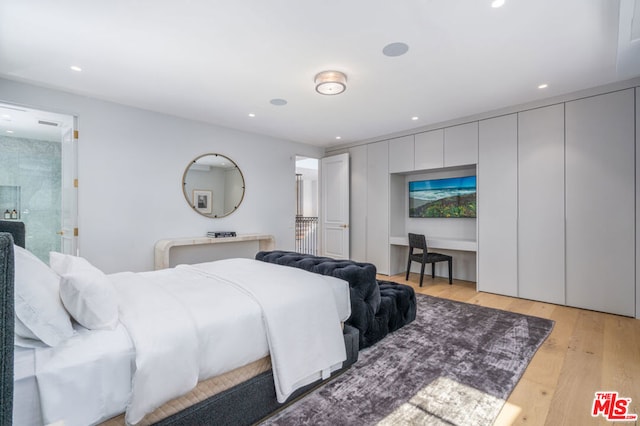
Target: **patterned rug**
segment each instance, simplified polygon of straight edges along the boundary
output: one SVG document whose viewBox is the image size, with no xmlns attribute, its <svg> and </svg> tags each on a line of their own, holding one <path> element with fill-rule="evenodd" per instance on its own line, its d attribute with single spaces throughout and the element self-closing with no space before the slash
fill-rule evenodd
<svg viewBox="0 0 640 426">
<path fill-rule="evenodd" d="M 389 335 L 371 347 L 360 351 L 358 362 L 342 375 L 312 392 L 260 424 L 269 425 L 491 425 L 537 350 L 552 330 L 554 321 L 419 294 L 416 321 Z"/>
</svg>

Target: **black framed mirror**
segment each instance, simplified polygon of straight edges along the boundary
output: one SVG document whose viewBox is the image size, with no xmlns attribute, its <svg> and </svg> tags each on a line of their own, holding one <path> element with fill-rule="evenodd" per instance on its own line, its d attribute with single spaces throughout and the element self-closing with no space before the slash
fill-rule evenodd
<svg viewBox="0 0 640 426">
<path fill-rule="evenodd" d="M 186 200 L 195 212 L 209 218 L 219 218 L 227 216 L 237 210 L 244 197 L 245 185 L 243 174 L 235 162 L 228 157 L 215 153 L 207 153 L 196 158 L 187 166 L 183 175 L 183 192 Z"/>
</svg>

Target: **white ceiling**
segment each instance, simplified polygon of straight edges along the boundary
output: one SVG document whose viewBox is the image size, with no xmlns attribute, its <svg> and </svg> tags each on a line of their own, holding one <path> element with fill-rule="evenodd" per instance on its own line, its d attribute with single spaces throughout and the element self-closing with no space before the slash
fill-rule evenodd
<svg viewBox="0 0 640 426">
<path fill-rule="evenodd" d="M 153 0 L 3 0 L 0 4 L 0 76 L 247 131 L 320 146 L 343 144 L 416 128 L 438 122 L 640 76 L 639 66 L 617 71 L 619 42 L 620 2 L 627 6 L 632 16 L 639 0 L 507 0 L 502 8 L 491 8 L 491 0 L 327 0 L 314 2 L 298 0 L 187 0 L 183 1 Z M 347 73 L 347 89 L 342 95 L 324 96 L 314 92 L 314 74 L 329 69 Z M 388 57 L 381 53 L 384 46 L 397 41 L 410 45 L 404 56 Z M 287 100 L 286 106 L 274 106 L 269 101 L 278 98 Z M 82 67 L 82 72 L 71 71 L 71 65 Z M 537 89 L 542 82 L 548 84 L 547 89 Z"/>
</svg>

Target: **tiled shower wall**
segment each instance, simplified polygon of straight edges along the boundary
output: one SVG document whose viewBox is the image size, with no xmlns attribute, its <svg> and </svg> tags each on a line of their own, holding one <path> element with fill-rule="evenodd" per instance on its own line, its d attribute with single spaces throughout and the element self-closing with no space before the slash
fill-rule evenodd
<svg viewBox="0 0 640 426">
<path fill-rule="evenodd" d="M 26 227 L 26 248 L 48 264 L 49 251 L 60 251 L 60 238 L 57 233 L 61 226 L 60 210 L 61 206 L 61 144 L 57 142 L 11 137 L 0 135 L 0 187 L 15 186 L 19 187 L 20 210 L 19 214 Z M 4 217 L 5 208 L 3 205 L 0 218 Z"/>
</svg>

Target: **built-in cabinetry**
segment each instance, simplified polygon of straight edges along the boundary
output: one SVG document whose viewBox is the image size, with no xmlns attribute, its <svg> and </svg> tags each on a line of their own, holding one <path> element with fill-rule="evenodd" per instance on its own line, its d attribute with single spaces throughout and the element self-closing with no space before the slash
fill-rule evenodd
<svg viewBox="0 0 640 426">
<path fill-rule="evenodd" d="M 378 273 L 389 274 L 389 156 L 389 141 L 383 141 L 367 145 L 367 207 L 366 226 L 367 232 L 366 245 L 367 261 L 376 265 Z"/>
<path fill-rule="evenodd" d="M 564 103 L 518 113 L 518 261 L 518 296 L 525 298 L 559 304 L 565 304 L 565 219 L 564 202 L 565 198 L 564 171 L 565 156 L 564 151 Z"/>
<path fill-rule="evenodd" d="M 478 188 L 477 210 L 478 242 L 478 290 L 513 296 L 517 296 L 517 215 L 518 211 L 517 198 L 517 114 L 513 114 L 485 120 L 479 122 L 479 149 L 477 182 Z"/>
<path fill-rule="evenodd" d="M 634 89 L 630 89 L 583 99 L 566 103 L 566 263 L 566 303 L 571 306 L 627 315 L 635 315 L 635 170 Z"/>
<path fill-rule="evenodd" d="M 349 231 L 350 241 L 350 259 L 360 262 L 367 262 L 366 246 L 367 236 L 367 165 L 367 145 L 360 145 L 349 149 L 350 165 L 350 227 Z"/>
<path fill-rule="evenodd" d="M 432 131 L 420 133 L 415 135 L 415 145 L 414 149 L 415 159 L 415 170 L 422 170 L 435 169 L 444 167 L 444 129 L 438 129 Z"/>
<path fill-rule="evenodd" d="M 411 171 L 414 169 L 414 135 L 410 135 L 404 137 L 393 139 L 389 141 L 389 155 L 388 159 L 389 165 L 389 173 L 395 173 Z"/>
<path fill-rule="evenodd" d="M 464 124 L 389 140 L 389 173 L 402 173 L 476 164 L 477 160 L 478 130 L 478 121 Z"/>
<path fill-rule="evenodd" d="M 444 167 L 450 167 L 463 165 L 476 164 L 478 160 L 478 121 L 465 124 L 444 128 Z"/>
<path fill-rule="evenodd" d="M 510 110 L 501 115 L 452 126 L 350 148 L 351 162 L 352 259 L 375 263 L 381 274 L 400 273 L 406 266 L 406 233 L 425 228 L 435 245 L 458 254 L 463 262 L 476 261 L 477 290 L 625 315 L 640 317 L 640 162 L 640 87 L 565 98 L 553 104 Z M 462 236 L 455 234 L 446 219 L 429 220 L 428 224 L 407 216 L 407 182 L 413 179 L 448 177 L 451 173 L 474 173 L 477 163 L 478 217 L 474 224 L 478 240 L 470 240 L 468 227 Z"/>
<path fill-rule="evenodd" d="M 634 88 L 480 121 L 479 132 L 478 188 L 478 290 L 631 316 L 636 313 L 635 288 L 635 191 Z"/>
</svg>

